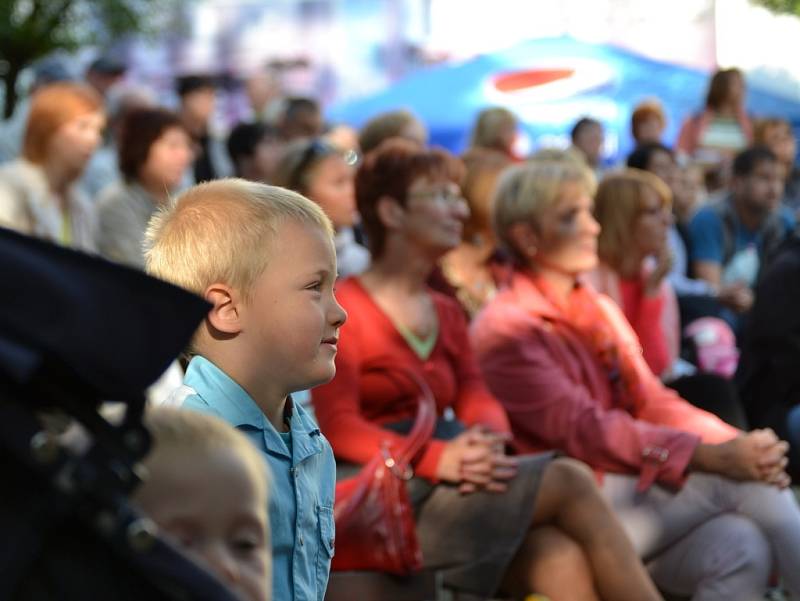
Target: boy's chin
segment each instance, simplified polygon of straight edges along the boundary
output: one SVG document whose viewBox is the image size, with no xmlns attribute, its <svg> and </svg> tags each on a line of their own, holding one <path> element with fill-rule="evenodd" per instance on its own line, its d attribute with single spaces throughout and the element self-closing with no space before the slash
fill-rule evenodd
<svg viewBox="0 0 800 601">
<path fill-rule="evenodd" d="M 307 390 L 330 382 L 336 376 L 336 369 L 335 365 L 332 361 L 331 364 L 324 369 L 319 370 L 318 374 L 313 374 L 316 376 L 306 387 Z"/>
</svg>

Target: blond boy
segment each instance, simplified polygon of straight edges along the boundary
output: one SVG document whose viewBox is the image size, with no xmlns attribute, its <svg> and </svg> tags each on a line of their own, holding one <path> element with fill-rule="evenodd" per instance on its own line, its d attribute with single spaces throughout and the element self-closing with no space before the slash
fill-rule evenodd
<svg viewBox="0 0 800 601">
<path fill-rule="evenodd" d="M 198 185 L 183 193 L 170 208 L 154 216 L 146 237 L 146 266 L 149 273 L 198 293 L 212 305 L 193 341 L 194 356 L 187 370 L 184 385 L 169 399 L 171 404 L 215 414 L 240 429 L 265 456 L 274 476 L 269 508 L 273 547 L 273 599 L 284 601 L 323 600 L 333 549 L 333 507 L 335 471 L 332 449 L 308 414 L 291 400 L 290 393 L 329 381 L 335 374 L 334 361 L 339 328 L 347 316 L 334 298 L 333 287 L 337 273 L 332 224 L 316 204 L 288 190 L 238 179 L 225 179 Z"/>
<path fill-rule="evenodd" d="M 154 445 L 145 462 L 149 476 L 135 494 L 132 501 L 154 521 L 174 544 L 197 563 L 205 567 L 245 601 L 269 601 L 271 597 L 271 571 L 269 529 L 267 510 L 269 479 L 267 467 L 262 457 L 243 435 L 221 420 L 209 415 L 167 408 L 155 408 L 148 411 L 146 423 L 153 437 Z"/>
</svg>

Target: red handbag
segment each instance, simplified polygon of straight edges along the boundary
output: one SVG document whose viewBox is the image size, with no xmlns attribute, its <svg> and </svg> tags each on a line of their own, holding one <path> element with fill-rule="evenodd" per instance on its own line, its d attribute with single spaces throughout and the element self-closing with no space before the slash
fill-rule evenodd
<svg viewBox="0 0 800 601">
<path fill-rule="evenodd" d="M 336 533 L 336 551 L 332 561 L 332 571 L 366 570 L 406 574 L 422 568 L 422 556 L 416 534 L 414 516 L 405 483 L 413 476 L 412 463 L 433 435 L 436 419 L 436 404 L 429 386 L 416 372 L 396 366 L 390 368 L 375 367 L 369 371 L 379 371 L 391 377 L 400 373 L 411 379 L 420 390 L 416 419 L 410 432 L 401 443 L 392 445 L 386 440 L 380 451 L 361 470 L 357 475 L 337 483 L 334 510 Z"/>
</svg>

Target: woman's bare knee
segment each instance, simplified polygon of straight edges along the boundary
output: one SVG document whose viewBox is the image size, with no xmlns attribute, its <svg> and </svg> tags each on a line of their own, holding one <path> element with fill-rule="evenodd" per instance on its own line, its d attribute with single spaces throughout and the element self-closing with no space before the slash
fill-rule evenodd
<svg viewBox="0 0 800 601">
<path fill-rule="evenodd" d="M 588 496 L 601 496 L 593 473 L 587 465 L 577 460 L 565 457 L 560 457 L 553 460 L 544 471 L 534 513 L 534 523 L 538 525 L 550 522 L 563 507 L 565 503 L 580 499 L 584 499 Z"/>
<path fill-rule="evenodd" d="M 593 472 L 589 466 L 581 461 L 567 457 L 558 457 L 552 461 L 548 467 L 548 470 L 552 469 L 560 481 L 570 488 L 574 488 L 580 492 L 585 488 L 597 489 L 597 485 L 595 477 Z"/>
</svg>

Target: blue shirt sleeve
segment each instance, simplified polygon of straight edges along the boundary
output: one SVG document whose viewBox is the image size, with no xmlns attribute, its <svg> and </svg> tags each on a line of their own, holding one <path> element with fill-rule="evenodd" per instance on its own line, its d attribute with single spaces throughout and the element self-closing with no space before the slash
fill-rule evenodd
<svg viewBox="0 0 800 601">
<path fill-rule="evenodd" d="M 709 207 L 704 207 L 699 210 L 689 223 L 689 234 L 691 242 L 691 261 L 704 261 L 722 264 L 724 249 L 722 223 L 717 213 Z"/>
<path fill-rule="evenodd" d="M 780 217 L 785 229 L 787 235 L 791 233 L 795 228 L 796 224 L 796 220 L 795 213 L 788 207 L 784 205 L 781 205 L 780 209 Z"/>
</svg>

